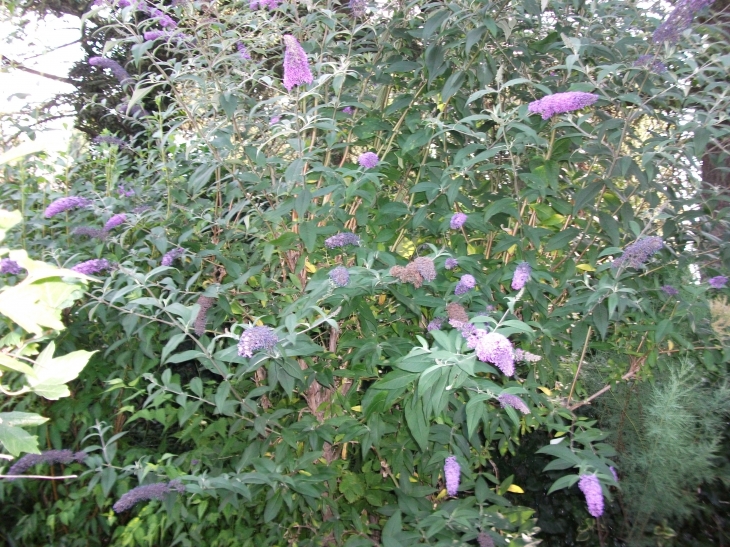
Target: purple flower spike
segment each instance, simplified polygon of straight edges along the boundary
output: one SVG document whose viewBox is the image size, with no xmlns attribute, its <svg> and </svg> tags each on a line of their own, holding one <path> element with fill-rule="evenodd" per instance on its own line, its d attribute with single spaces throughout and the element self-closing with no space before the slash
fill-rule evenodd
<svg viewBox="0 0 730 547">
<path fill-rule="evenodd" d="M 89 58 L 88 63 L 92 66 L 96 66 L 110 70 L 115 78 L 116 78 L 122 86 L 132 82 L 132 79 L 127 71 L 117 62 L 112 59 L 97 56 Z"/>
<path fill-rule="evenodd" d="M 517 396 L 505 393 L 501 393 L 497 398 L 503 408 L 506 408 L 508 406 L 518 410 L 524 414 L 530 414 L 531 412 L 525 403 Z"/>
<path fill-rule="evenodd" d="M 251 9 L 254 10 L 265 7 L 270 10 L 273 10 L 277 8 L 281 0 L 250 0 L 249 4 Z"/>
<path fill-rule="evenodd" d="M 724 288 L 728 281 L 728 277 L 724 276 L 718 276 L 708 279 L 708 283 L 711 287 L 715 289 L 719 289 Z"/>
<path fill-rule="evenodd" d="M 588 508 L 588 512 L 594 517 L 600 517 L 604 510 L 604 500 L 600 482 L 596 475 L 581 475 L 579 481 L 579 487 L 585 496 Z"/>
<path fill-rule="evenodd" d="M 240 57 L 243 60 L 251 60 L 251 56 L 246 46 L 241 42 L 237 42 L 236 47 Z"/>
<path fill-rule="evenodd" d="M 168 483 L 162 482 L 139 486 L 125 493 L 112 507 L 116 513 L 120 513 L 130 509 L 139 502 L 152 499 L 163 500 L 168 493 L 176 492 L 179 493 L 184 492 L 185 489 L 180 480 L 175 480 Z"/>
<path fill-rule="evenodd" d="M 120 214 L 113 215 L 106 223 L 104 227 L 104 231 L 109 231 L 123 224 L 126 220 L 126 213 L 118 213 Z"/>
<path fill-rule="evenodd" d="M 348 270 L 343 266 L 338 266 L 329 272 L 329 276 L 333 284 L 339 287 L 344 287 L 348 285 L 350 279 Z"/>
<path fill-rule="evenodd" d="M 674 43 L 678 42 L 682 33 L 690 27 L 697 13 L 712 4 L 715 0 L 679 0 L 676 5 L 675 8 L 665 21 L 657 28 L 653 34 L 653 41 L 656 45 L 665 42 Z"/>
<path fill-rule="evenodd" d="M 87 455 L 86 452 L 73 452 L 67 449 L 60 450 L 51 450 L 43 452 L 40 454 L 26 454 L 15 462 L 10 468 L 7 473 L 9 475 L 20 475 L 29 469 L 39 464 L 53 464 L 57 463 L 64 464 L 69 464 L 75 461 L 79 463 L 83 462 Z"/>
<path fill-rule="evenodd" d="M 671 296 L 675 296 L 679 294 L 679 290 L 674 287 L 670 285 L 665 285 L 661 287 L 661 289 L 666 295 Z"/>
<path fill-rule="evenodd" d="M 78 264 L 72 267 L 70 270 L 87 275 L 93 275 L 100 272 L 109 270 L 113 268 L 112 264 L 107 259 L 92 259 Z"/>
<path fill-rule="evenodd" d="M 289 91 L 296 86 L 306 83 L 310 85 L 313 81 L 313 76 L 310 69 L 306 54 L 300 44 L 294 36 L 290 35 L 284 35 L 283 38 L 285 44 L 284 67 L 284 76 L 283 83 L 285 88 Z"/>
<path fill-rule="evenodd" d="M 436 278 L 437 274 L 434 263 L 432 259 L 427 257 L 417 257 L 413 262 L 413 266 L 425 281 L 432 281 Z"/>
<path fill-rule="evenodd" d="M 278 338 L 273 328 L 263 326 L 256 326 L 244 331 L 241 336 L 238 343 L 238 355 L 244 357 L 251 358 L 254 352 L 264 349 L 268 350 L 273 349 L 278 342 Z"/>
<path fill-rule="evenodd" d="M 364 168 L 368 169 L 373 168 L 378 165 L 379 161 L 377 154 L 371 152 L 367 152 L 360 155 L 358 159 L 358 163 Z"/>
<path fill-rule="evenodd" d="M 470 290 L 474 288 L 476 284 L 476 280 L 471 274 L 466 274 L 461 277 L 460 281 L 456 285 L 454 293 L 457 295 L 461 295 L 466 293 Z"/>
<path fill-rule="evenodd" d="M 60 198 L 51 203 L 46 209 L 44 214 L 45 218 L 51 218 L 58 214 L 72 209 L 85 207 L 92 203 L 88 199 L 76 196 L 70 196 L 68 197 Z"/>
<path fill-rule="evenodd" d="M 458 491 L 460 480 L 460 467 L 455 456 L 450 456 L 445 459 L 444 466 L 444 473 L 447 492 L 449 496 L 456 496 Z"/>
<path fill-rule="evenodd" d="M 528 262 L 521 262 L 517 267 L 514 273 L 512 281 L 511 286 L 513 290 L 520 290 L 524 287 L 526 283 L 530 278 L 531 272 L 531 268 Z"/>
<path fill-rule="evenodd" d="M 360 246 L 360 238 L 356 235 L 350 232 L 342 232 L 330 237 L 325 240 L 325 246 L 330 249 L 338 248 L 343 247 L 349 245 L 353 245 Z"/>
<path fill-rule="evenodd" d="M 598 96 L 590 93 L 580 92 L 565 92 L 549 95 L 528 104 L 528 112 L 532 114 L 538 113 L 541 114 L 543 119 L 546 120 L 557 114 L 580 110 L 594 103 L 598 100 Z"/>
<path fill-rule="evenodd" d="M 623 255 L 612 262 L 612 267 L 616 268 L 624 266 L 635 268 L 641 267 L 649 258 L 663 247 L 663 242 L 661 238 L 657 236 L 653 236 L 640 239 L 626 246 Z"/>
<path fill-rule="evenodd" d="M 163 257 L 161 261 L 161 266 L 171 266 L 176 259 L 183 255 L 184 255 L 185 251 L 182 247 L 178 247 L 171 250 L 166 253 Z"/>
<path fill-rule="evenodd" d="M 197 336 L 202 336 L 205 332 L 207 321 L 207 314 L 209 309 L 215 302 L 215 298 L 200 295 L 197 302 L 200 308 L 194 323 L 194 331 Z"/>
<path fill-rule="evenodd" d="M 346 114 L 347 115 L 352 115 L 354 114 L 354 110 L 352 107 L 348 106 L 342 109 L 342 113 Z"/>
<path fill-rule="evenodd" d="M 613 477 L 616 482 L 619 482 L 619 478 L 616 471 L 615 467 L 611 466 L 609 466 L 609 469 L 612 474 Z"/>
<path fill-rule="evenodd" d="M 444 319 L 440 317 L 437 317 L 432 320 L 431 320 L 427 326 L 427 331 L 429 332 L 435 330 L 440 330 L 442 325 L 444 321 Z"/>
<path fill-rule="evenodd" d="M 454 258 L 449 258 L 445 260 L 445 265 L 444 265 L 447 270 L 451 270 L 457 267 L 458 265 L 458 260 Z"/>
<path fill-rule="evenodd" d="M 359 18 L 364 16 L 366 11 L 366 4 L 365 0 L 350 0 L 349 5 L 351 12 L 353 17 Z"/>
<path fill-rule="evenodd" d="M 0 261 L 0 274 L 6 274 L 19 275 L 22 269 L 19 264 L 15 261 L 9 258 L 2 258 Z"/>
<path fill-rule="evenodd" d="M 467 347 L 474 349 L 478 359 L 484 362 L 492 363 L 496 366 L 507 376 L 511 376 L 515 373 L 514 362 L 514 354 L 511 342 L 504 336 L 500 334 L 487 331 L 483 329 L 478 329 L 467 337 Z"/>
<path fill-rule="evenodd" d="M 453 215 L 450 221 L 450 225 L 451 229 L 457 230 L 462 228 L 462 227 L 466 222 L 468 217 L 465 213 L 458 212 Z"/>
</svg>

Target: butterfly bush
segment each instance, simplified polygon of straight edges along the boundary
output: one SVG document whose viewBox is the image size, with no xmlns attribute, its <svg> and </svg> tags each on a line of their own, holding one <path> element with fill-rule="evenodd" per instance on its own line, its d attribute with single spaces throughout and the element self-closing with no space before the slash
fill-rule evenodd
<svg viewBox="0 0 730 547">
<path fill-rule="evenodd" d="M 333 284 L 338 287 L 344 287 L 348 285 L 350 279 L 348 270 L 343 266 L 338 266 L 329 272 L 329 277 Z"/>
<path fill-rule="evenodd" d="M 670 285 L 665 285 L 661 287 L 661 289 L 666 295 L 671 296 L 675 296 L 679 294 L 679 290 L 674 287 Z"/>
<path fill-rule="evenodd" d="M 454 258 L 447 258 L 445 262 L 444 266 L 446 270 L 451 270 L 457 267 L 458 265 L 458 260 Z"/>
<path fill-rule="evenodd" d="M 120 213 L 112 216 L 106 223 L 104 227 L 104 231 L 109 231 L 123 224 L 126 220 L 126 213 Z"/>
<path fill-rule="evenodd" d="M 310 84 L 314 81 L 305 52 L 295 37 L 291 35 L 284 35 L 283 38 L 285 44 L 284 65 L 284 74 L 283 83 L 285 88 L 290 91 L 295 87 L 304 84 Z"/>
<path fill-rule="evenodd" d="M 466 222 L 468 217 L 463 213 L 459 212 L 454 214 L 451 218 L 450 223 L 450 229 L 461 229 Z"/>
<path fill-rule="evenodd" d="M 497 398 L 500 403 L 502 408 L 511 407 L 525 414 L 530 414 L 531 412 L 525 403 L 518 397 L 512 394 L 502 393 Z"/>
<path fill-rule="evenodd" d="M 115 60 L 97 56 L 89 58 L 88 63 L 92 66 L 108 69 L 112 72 L 113 76 L 118 80 L 121 85 L 125 85 L 131 83 L 132 79 L 128 72 Z"/>
<path fill-rule="evenodd" d="M 266 8 L 270 10 L 276 9 L 281 2 L 281 0 L 251 0 L 249 4 L 250 9 L 255 10 L 262 8 Z"/>
<path fill-rule="evenodd" d="M 596 95 L 589 93 L 573 91 L 569 92 L 556 93 L 532 102 L 528 106 L 528 112 L 532 114 L 541 114 L 542 118 L 546 120 L 557 114 L 580 110 L 596 102 L 600 98 Z"/>
<path fill-rule="evenodd" d="M 640 239 L 626 246 L 621 257 L 615 259 L 612 263 L 612 267 L 616 268 L 625 266 L 635 268 L 640 268 L 649 258 L 663 247 L 663 242 L 661 238 L 657 236 L 653 236 Z"/>
<path fill-rule="evenodd" d="M 354 114 L 354 110 L 352 107 L 348 106 L 342 109 L 342 113 L 346 114 L 347 115 L 352 115 Z"/>
<path fill-rule="evenodd" d="M 44 213 L 45 218 L 51 218 L 59 214 L 73 209 L 87 207 L 92 203 L 89 199 L 77 196 L 66 197 L 60 198 L 51 203 L 46 209 Z"/>
<path fill-rule="evenodd" d="M 87 456 L 86 452 L 74 452 L 65 448 L 60 450 L 51 450 L 43 452 L 40 454 L 26 454 L 16 461 L 8 470 L 7 475 L 22 475 L 29 469 L 40 464 L 70 464 L 74 462 L 82 463 Z"/>
<path fill-rule="evenodd" d="M 427 326 L 427 331 L 429 332 L 435 330 L 440 330 L 443 324 L 444 320 L 444 319 L 440 317 L 436 317 L 429 322 Z"/>
<path fill-rule="evenodd" d="M 459 281 L 456 286 L 454 292 L 456 295 L 460 295 L 464 294 L 468 292 L 476 286 L 476 280 L 472 275 L 468 274 L 464 274 Z"/>
<path fill-rule="evenodd" d="M 0 274 L 7 274 L 18 275 L 21 273 L 22 269 L 19 264 L 15 261 L 9 258 L 2 258 L 0 261 Z"/>
<path fill-rule="evenodd" d="M 168 483 L 164 482 L 155 483 L 136 487 L 121 496 L 117 502 L 111 508 L 117 513 L 121 513 L 130 509 L 139 502 L 155 499 L 159 500 L 163 500 L 168 493 L 181 493 L 185 491 L 185 487 L 180 480 L 173 480 Z"/>
<path fill-rule="evenodd" d="M 477 544 L 481 547 L 495 547 L 494 541 L 487 533 L 482 531 L 478 534 L 477 539 Z"/>
<path fill-rule="evenodd" d="M 488 332 L 484 329 L 477 329 L 466 338 L 468 347 L 475 350 L 475 353 L 480 361 L 493 364 L 503 372 L 506 376 L 513 376 L 515 371 L 514 362 L 514 354 L 512 345 L 508 338 L 498 333 Z"/>
<path fill-rule="evenodd" d="M 205 332 L 207 321 L 207 315 L 208 311 L 217 299 L 202 295 L 198 298 L 197 303 L 199 306 L 199 310 L 194 323 L 194 332 L 198 337 L 202 336 Z"/>
<path fill-rule="evenodd" d="M 616 470 L 614 466 L 609 466 L 609 469 L 613 477 L 616 482 L 619 482 L 619 478 Z"/>
<path fill-rule="evenodd" d="M 531 272 L 531 268 L 528 262 L 521 262 L 517 267 L 513 275 L 511 286 L 513 290 L 520 290 L 524 287 L 526 283 L 530 278 Z"/>
<path fill-rule="evenodd" d="M 366 152 L 361 154 L 358 159 L 358 163 L 364 168 L 368 169 L 373 168 L 377 166 L 379 162 L 379 157 L 373 152 Z"/>
<path fill-rule="evenodd" d="M 520 362 L 538 362 L 541 360 L 541 356 L 536 355 L 521 349 L 516 349 L 514 353 L 514 357 L 515 361 Z"/>
<path fill-rule="evenodd" d="M 724 288 L 728 281 L 728 277 L 724 276 L 718 276 L 708 279 L 708 283 L 711 287 L 715 289 L 719 289 Z"/>
<path fill-rule="evenodd" d="M 104 240 L 108 235 L 107 231 L 103 229 L 87 226 L 78 226 L 73 229 L 72 234 L 75 236 L 83 237 L 84 236 L 97 239 Z"/>
<path fill-rule="evenodd" d="M 251 60 L 251 56 L 246 46 L 241 42 L 237 42 L 236 47 L 239 55 L 242 60 Z"/>
<path fill-rule="evenodd" d="M 604 500 L 600 482 L 597 476 L 592 474 L 581 475 L 579 479 L 579 487 L 585 496 L 589 513 L 594 517 L 599 517 L 603 514 L 604 508 Z"/>
<path fill-rule="evenodd" d="M 182 247 L 178 247 L 169 251 L 162 257 L 161 262 L 161 266 L 171 266 L 176 259 L 184 255 L 185 251 Z"/>
<path fill-rule="evenodd" d="M 458 491 L 460 480 L 460 473 L 461 471 L 460 466 L 455 456 L 449 456 L 445 459 L 444 468 L 444 473 L 446 485 L 446 489 L 449 496 L 456 496 Z"/>
<path fill-rule="evenodd" d="M 349 0 L 349 7 L 353 17 L 359 18 L 364 16 L 366 12 L 366 4 L 365 0 Z"/>
<path fill-rule="evenodd" d="M 92 259 L 87 261 L 79 263 L 70 269 L 76 272 L 87 275 L 91 275 L 112 269 L 113 265 L 106 259 Z"/>
<path fill-rule="evenodd" d="M 278 342 L 278 337 L 272 328 L 264 326 L 256 326 L 242 332 L 238 344 L 238 355 L 249 358 L 253 356 L 254 352 L 264 349 L 268 350 L 273 349 Z"/>
<path fill-rule="evenodd" d="M 666 42 L 672 44 L 678 42 L 682 33 L 690 27 L 697 13 L 713 4 L 714 0 L 679 0 L 672 11 L 667 18 L 653 33 L 652 39 L 655 44 L 659 44 Z"/>
</svg>

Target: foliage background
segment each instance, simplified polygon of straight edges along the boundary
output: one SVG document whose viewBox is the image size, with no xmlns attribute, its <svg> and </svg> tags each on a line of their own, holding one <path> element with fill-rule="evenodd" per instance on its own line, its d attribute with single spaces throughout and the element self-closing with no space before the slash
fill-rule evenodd
<svg viewBox="0 0 730 547">
<path fill-rule="evenodd" d="M 700 181 L 710 163 L 721 166 L 728 137 L 726 80 L 730 61 L 722 11 L 703 12 L 676 45 L 652 43 L 651 35 L 665 15 L 661 5 L 528 1 L 518 2 L 399 3 L 355 17 L 347 6 L 319 1 L 254 10 L 240 2 L 183 2 L 158 6 L 179 23 L 172 40 L 144 40 L 144 32 L 160 28 L 155 18 L 129 7 L 83 5 L 90 52 L 120 61 L 135 80 L 123 86 L 96 68 L 79 66 L 78 127 L 90 136 L 110 128 L 124 143 L 83 143 L 53 163 L 42 155 L 3 167 L 2 203 L 21 211 L 24 220 L 5 243 L 60 267 L 102 257 L 118 264 L 67 311 L 55 345 L 60 351 L 97 350 L 67 398 L 51 403 L 28 397 L 8 399 L 4 407 L 38 412 L 51 420 L 36 430 L 41 447 L 86 450 L 87 461 L 70 467 L 78 480 L 0 482 L 4 535 L 9 544 L 401 545 L 473 543 L 481 532 L 498 544 L 681 545 L 687 531 L 702 528 L 696 544 L 716 545 L 727 529 L 727 464 L 721 457 L 727 406 L 713 405 L 714 419 L 695 424 L 707 450 L 696 456 L 696 475 L 680 485 L 673 506 L 638 518 L 630 509 L 645 500 L 639 481 L 651 468 L 642 438 L 671 441 L 689 430 L 645 420 L 663 404 L 696 416 L 697 404 L 723 400 L 727 370 L 727 308 L 706 280 L 729 271 L 724 191 Z M 499 329 L 517 347 L 541 356 L 540 362 L 519 364 L 514 379 L 475 359 L 456 329 L 426 330 L 454 301 L 463 305 L 473 323 Z M 599 94 L 597 105 L 547 120 L 527 113 L 528 102 L 568 89 Z M 283 34 L 294 34 L 306 50 L 316 81 L 287 93 L 282 87 Z M 182 479 L 187 492 L 116 514 L 110 508 L 122 494 L 141 484 Z M 270 325 L 281 339 L 276 349 L 247 359 L 236 355 L 236 339 L 251 325 Z M 645 236 L 661 236 L 665 246 L 643 268 L 612 268 L 626 246 Z M 599 520 L 589 516 L 575 481 L 581 473 L 598 473 L 608 508 Z M 439 275 L 419 288 L 388 274 L 419 256 L 433 258 Z M 93 206 L 46 220 L 42 211 L 62 194 L 93 198 Z M 443 461 L 453 453 L 462 467 L 461 489 L 454 499 L 444 491 Z M 102 239 L 74 236 L 78 226 L 100 227 L 114 214 L 127 213 L 126 222 Z M 344 230 L 357 233 L 362 245 L 329 250 L 323 240 Z M 533 277 L 519 294 L 509 286 L 519 262 L 529 262 Z M 523 416 L 495 401 L 501 392 L 519 395 L 532 412 Z M 202 337 L 194 333 L 201 295 L 214 298 Z M 350 284 L 337 289 L 326 275 L 336 264 L 348 267 Z M 477 289 L 457 298 L 453 287 L 465 272 L 477 278 Z M 687 380 L 695 398 L 670 400 L 667 390 Z M 357 156 L 376 151 L 381 163 L 369 171 L 358 166 Z M 449 219 L 457 210 L 469 214 L 464 230 L 449 230 Z M 180 246 L 186 253 L 170 267 L 160 266 L 161 256 Z M 652 55 L 667 71 L 635 64 L 641 55 Z M 686 464 L 689 445 L 666 456 Z M 444 270 L 446 257 L 458 258 L 458 270 Z M 677 297 L 661 291 L 664 284 L 681 288 Z M 236 50 L 239 41 L 251 52 L 249 61 Z M 11 15 L 33 6 L 9 5 Z M 8 320 L 4 332 L 22 332 Z M 618 484 L 607 466 L 618 467 Z"/>
</svg>

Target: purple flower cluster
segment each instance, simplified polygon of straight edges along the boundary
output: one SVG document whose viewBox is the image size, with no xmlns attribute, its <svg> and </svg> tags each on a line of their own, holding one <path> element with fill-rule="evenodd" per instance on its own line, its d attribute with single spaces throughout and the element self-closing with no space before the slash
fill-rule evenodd
<svg viewBox="0 0 730 547">
<path fill-rule="evenodd" d="M 277 123 L 281 120 L 281 116 L 277 115 L 273 116 L 272 116 L 269 121 L 269 125 L 273 125 Z"/>
<path fill-rule="evenodd" d="M 58 214 L 72 209 L 86 207 L 91 203 L 89 199 L 77 196 L 70 196 L 68 197 L 60 198 L 51 203 L 46 209 L 44 214 L 45 218 L 51 218 Z"/>
<path fill-rule="evenodd" d="M 513 275 L 511 286 L 513 290 L 520 290 L 524 287 L 526 283 L 530 278 L 531 272 L 531 268 L 528 262 L 521 262 L 517 267 Z"/>
<path fill-rule="evenodd" d="M 115 78 L 116 78 L 122 86 L 132 82 L 132 79 L 126 70 L 117 62 L 112 59 L 97 56 L 89 58 L 88 63 L 92 66 L 96 66 L 110 70 Z"/>
<path fill-rule="evenodd" d="M 434 280 L 436 278 L 437 274 L 434 263 L 432 259 L 427 257 L 419 257 L 414 259 L 412 263 L 417 272 L 422 276 L 424 280 L 429 282 Z"/>
<path fill-rule="evenodd" d="M 445 262 L 444 266 L 447 270 L 451 270 L 458 266 L 458 260 L 454 258 L 447 258 Z"/>
<path fill-rule="evenodd" d="M 80 263 L 72 267 L 71 270 L 81 274 L 90 275 L 112 269 L 113 265 L 106 259 L 92 259 L 81 263 Z"/>
<path fill-rule="evenodd" d="M 718 276 L 708 279 L 708 283 L 711 287 L 715 289 L 719 289 L 724 288 L 728 281 L 728 277 L 724 276 Z"/>
<path fill-rule="evenodd" d="M 557 114 L 579 110 L 591 105 L 597 101 L 599 97 L 590 93 L 573 91 L 569 92 L 556 93 L 532 102 L 528 104 L 528 112 L 532 114 L 539 113 L 545 121 L 546 120 Z"/>
<path fill-rule="evenodd" d="M 177 23 L 168 15 L 158 9 L 152 9 L 150 12 L 151 17 L 155 19 L 159 25 L 165 29 L 173 29 L 177 27 Z"/>
<path fill-rule="evenodd" d="M 358 163 L 364 168 L 368 169 L 373 168 L 378 165 L 379 159 L 377 155 L 373 152 L 365 152 L 358 157 Z"/>
<path fill-rule="evenodd" d="M 502 393 L 497 398 L 503 408 L 506 408 L 508 406 L 513 408 L 525 414 L 530 414 L 531 412 L 525 403 L 518 397 L 512 394 Z"/>
<path fill-rule="evenodd" d="M 180 257 L 185 254 L 185 249 L 181 248 L 180 246 L 169 251 L 162 257 L 161 262 L 161 266 L 171 266 L 176 259 Z"/>
<path fill-rule="evenodd" d="M 6 274 L 19 275 L 21 272 L 21 268 L 19 264 L 15 261 L 9 258 L 2 258 L 0 261 L 0 274 Z"/>
<path fill-rule="evenodd" d="M 440 330 L 443 324 L 444 320 L 444 319 L 440 317 L 436 317 L 428 323 L 427 327 L 427 331 L 429 332 L 435 330 Z"/>
<path fill-rule="evenodd" d="M 296 86 L 306 83 L 311 84 L 313 81 L 313 76 L 310 69 L 306 54 L 300 44 L 294 36 L 290 35 L 284 35 L 283 38 L 285 44 L 284 65 L 284 76 L 283 83 L 285 88 L 289 91 Z"/>
<path fill-rule="evenodd" d="M 634 63 L 634 67 L 647 67 L 651 71 L 657 74 L 661 74 L 667 70 L 667 67 L 654 55 L 650 55 L 640 55 Z"/>
<path fill-rule="evenodd" d="M 466 293 L 472 289 L 476 286 L 476 280 L 472 275 L 468 274 L 464 274 L 459 281 L 456 286 L 454 292 L 457 295 L 461 295 Z"/>
<path fill-rule="evenodd" d="M 512 345 L 508 338 L 498 333 L 488 332 L 483 329 L 477 329 L 475 332 L 467 337 L 467 347 L 474 349 L 478 359 L 482 361 L 494 364 L 498 368 L 507 376 L 511 376 L 515 373 L 514 362 L 514 354 Z"/>
<path fill-rule="evenodd" d="M 132 189 L 128 190 L 127 191 L 123 185 L 119 185 L 117 191 L 120 197 L 130 197 L 135 195 L 135 191 Z"/>
<path fill-rule="evenodd" d="M 455 456 L 449 456 L 445 459 L 444 466 L 444 473 L 446 485 L 446 489 L 449 496 L 456 496 L 458 491 L 460 480 L 460 467 Z"/>
<path fill-rule="evenodd" d="M 649 258 L 663 247 L 663 242 L 660 236 L 651 236 L 636 241 L 625 247 L 623 255 L 612 262 L 612 267 L 616 268 L 625 266 L 635 268 L 641 267 Z"/>
<path fill-rule="evenodd" d="M 661 289 L 666 295 L 671 296 L 675 296 L 679 294 L 679 290 L 674 287 L 670 285 L 665 285 L 661 287 Z"/>
<path fill-rule="evenodd" d="M 494 541 L 487 533 L 482 531 L 478 534 L 477 538 L 477 542 L 480 547 L 495 547 Z"/>
<path fill-rule="evenodd" d="M 679 0 L 674 9 L 663 23 L 657 28 L 653 34 L 653 41 L 656 45 L 665 42 L 674 43 L 678 42 L 681 34 L 690 27 L 697 13 L 712 4 L 715 0 Z"/>
<path fill-rule="evenodd" d="M 246 46 L 241 42 L 237 42 L 236 45 L 237 50 L 241 59 L 244 60 L 251 60 L 251 56 Z"/>
<path fill-rule="evenodd" d="M 107 232 L 119 226 L 125 222 L 127 217 L 125 213 L 120 213 L 112 216 L 106 223 L 103 230 Z"/>
<path fill-rule="evenodd" d="M 353 17 L 359 18 L 364 16 L 366 11 L 366 4 L 365 0 L 349 0 L 349 7 Z"/>
<path fill-rule="evenodd" d="M 264 349 L 268 350 L 273 349 L 278 342 L 278 337 L 272 328 L 264 326 L 255 326 L 243 332 L 238 343 L 238 355 L 244 357 L 251 358 L 254 352 Z"/>
<path fill-rule="evenodd" d="M 270 10 L 276 9 L 281 1 L 282 0 L 250 0 L 249 7 L 250 5 L 250 9 L 255 10 L 265 7 Z"/>
<path fill-rule="evenodd" d="M 74 462 L 83 462 L 87 455 L 86 452 L 73 452 L 67 449 L 60 450 L 51 450 L 43 452 L 40 454 L 26 454 L 15 462 L 10 468 L 7 473 L 9 475 L 20 475 L 32 467 L 39 464 L 52 464 L 56 463 L 67 464 Z"/>
<path fill-rule="evenodd" d="M 352 115 L 354 114 L 354 110 L 352 107 L 348 106 L 342 109 L 342 113 L 346 114 L 347 115 Z"/>
<path fill-rule="evenodd" d="M 458 212 L 453 215 L 450 221 L 450 228 L 455 230 L 460 229 L 466 222 L 468 217 L 465 213 Z"/>
<path fill-rule="evenodd" d="M 204 335 L 207 321 L 207 313 L 210 308 L 215 302 L 215 298 L 205 296 L 201 295 L 197 301 L 200 309 L 199 310 L 194 323 L 194 332 L 199 337 Z"/>
<path fill-rule="evenodd" d="M 80 226 L 75 228 L 72 232 L 73 235 L 78 236 L 85 236 L 90 238 L 94 238 L 102 240 L 106 239 L 108 233 L 101 229 L 97 228 L 88 226 Z"/>
<path fill-rule="evenodd" d="M 516 349 L 514 352 L 514 357 L 515 361 L 522 362 L 537 362 L 541 360 L 541 356 L 536 355 L 521 349 Z"/>
<path fill-rule="evenodd" d="M 181 493 L 185 491 L 185 487 L 180 480 L 173 480 L 168 483 L 162 482 L 139 486 L 125 493 L 112 507 L 116 513 L 121 513 L 131 508 L 139 502 L 154 499 L 163 500 L 168 493 L 176 492 Z"/>
<path fill-rule="evenodd" d="M 602 515 L 604 508 L 604 500 L 600 482 L 596 475 L 590 474 L 592 475 L 581 475 L 579 481 L 579 487 L 585 496 L 588 508 L 588 512 L 594 517 L 599 517 Z"/>
<path fill-rule="evenodd" d="M 329 277 L 333 284 L 338 287 L 344 287 L 348 285 L 350 280 L 349 273 L 346 267 L 342 266 L 338 266 L 329 272 Z"/>
<path fill-rule="evenodd" d="M 356 235 L 350 232 L 342 232 L 330 237 L 325 240 L 325 246 L 330 249 L 338 248 L 343 247 L 349 245 L 353 245 L 360 246 L 360 238 Z"/>
</svg>

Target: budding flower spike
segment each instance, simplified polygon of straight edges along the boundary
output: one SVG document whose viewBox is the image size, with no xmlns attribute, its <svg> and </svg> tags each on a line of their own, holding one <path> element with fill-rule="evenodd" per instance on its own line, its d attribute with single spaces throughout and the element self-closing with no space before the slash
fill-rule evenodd
<svg viewBox="0 0 730 547">
<path fill-rule="evenodd" d="M 457 495 L 460 481 L 460 467 L 455 456 L 450 456 L 445 459 L 444 466 L 444 473 L 446 485 L 446 488 L 448 495 L 453 497 Z"/>
</svg>

